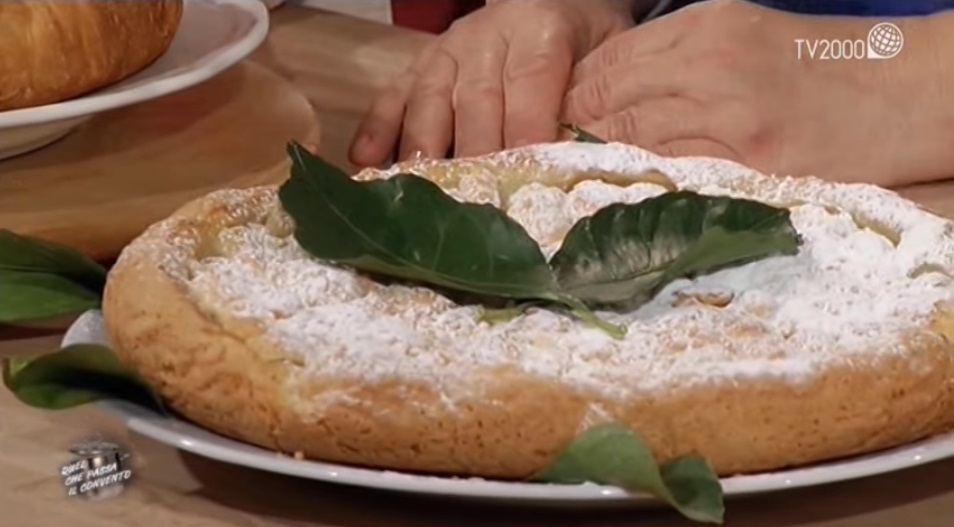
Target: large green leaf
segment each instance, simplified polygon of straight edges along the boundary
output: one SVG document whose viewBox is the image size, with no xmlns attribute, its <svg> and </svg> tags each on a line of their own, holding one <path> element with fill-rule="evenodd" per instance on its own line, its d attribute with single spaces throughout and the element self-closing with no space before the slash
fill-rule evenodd
<svg viewBox="0 0 954 527">
<path fill-rule="evenodd" d="M 145 382 L 119 361 L 109 348 L 92 344 L 76 344 L 59 351 L 34 357 L 16 357 L 3 360 L 3 378 L 5 386 L 22 402 L 31 406 L 46 409 L 66 409 L 104 399 L 126 400 L 162 411 L 161 403 Z"/>
<path fill-rule="evenodd" d="M 18 235 L 8 230 L 0 229 L 0 272 L 25 273 L 40 273 L 57 275 L 76 283 L 93 292 L 100 294 L 106 282 L 107 270 L 78 251 L 71 248 L 35 238 Z"/>
<path fill-rule="evenodd" d="M 576 223 L 567 235 L 561 247 L 550 261 L 559 283 L 567 294 L 589 303 L 610 304 L 648 299 L 667 283 L 678 278 L 694 276 L 776 255 L 789 255 L 797 252 L 800 240 L 790 220 L 790 211 L 750 200 L 702 195 L 689 191 L 667 193 L 635 204 L 613 204 Z"/>
<path fill-rule="evenodd" d="M 81 312 L 98 306 L 100 301 L 99 294 L 65 277 L 53 274 L 30 272 L 18 272 L 0 271 L 0 323 L 14 323 L 41 320 L 53 317 Z"/>
<path fill-rule="evenodd" d="M 555 284 L 545 258 L 538 245 L 519 224 L 499 209 L 490 205 L 457 202 L 429 180 L 408 174 L 367 182 L 356 181 L 339 169 L 306 151 L 297 143 L 288 147 L 293 163 L 290 179 L 280 188 L 279 195 L 284 209 L 295 221 L 295 238 L 306 251 L 318 258 L 394 278 L 406 279 L 475 294 L 506 298 L 555 298 Z"/>
<path fill-rule="evenodd" d="M 567 484 L 592 483 L 616 486 L 631 492 L 649 494 L 667 502 L 689 519 L 701 522 L 722 524 L 724 514 L 723 492 L 719 480 L 702 457 L 696 456 L 678 458 L 658 466 L 650 449 L 638 434 L 626 427 L 614 424 L 607 424 L 588 429 L 559 451 L 550 464 L 532 478 L 536 481 Z"/>
<path fill-rule="evenodd" d="M 106 269 L 71 248 L 24 236 L 0 229 L 0 323 L 13 323 L 40 320 L 83 311 L 98 306 L 107 275 Z"/>
</svg>

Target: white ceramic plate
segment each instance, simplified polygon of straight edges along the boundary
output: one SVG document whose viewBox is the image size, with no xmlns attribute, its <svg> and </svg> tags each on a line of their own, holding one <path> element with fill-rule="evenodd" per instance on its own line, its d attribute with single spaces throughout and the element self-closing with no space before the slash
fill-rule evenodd
<svg viewBox="0 0 954 527">
<path fill-rule="evenodd" d="M 204 82 L 250 55 L 266 38 L 269 26 L 268 10 L 260 0 L 185 0 L 185 7 L 181 25 L 169 49 L 154 63 L 136 75 L 117 84 L 89 94 L 62 102 L 36 107 L 0 112 L 0 159 L 24 153 L 47 145 L 61 138 L 95 114 L 157 98 Z"/>
<path fill-rule="evenodd" d="M 124 402 L 99 403 L 110 413 L 122 419 L 131 430 L 165 444 L 211 459 L 277 473 L 340 484 L 412 493 L 485 500 L 542 503 L 557 505 L 660 505 L 652 497 L 629 494 L 619 488 L 595 485 L 558 485 L 491 481 L 478 479 L 461 479 L 405 474 L 282 457 L 274 452 L 223 437 L 184 421 L 163 416 L 146 409 Z M 885 452 L 800 469 L 722 479 L 723 490 L 727 496 L 739 496 L 819 485 L 887 473 L 924 464 L 954 456 L 954 432 Z M 64 336 L 63 346 L 79 343 L 107 343 L 99 311 L 90 311 L 80 317 Z"/>
</svg>

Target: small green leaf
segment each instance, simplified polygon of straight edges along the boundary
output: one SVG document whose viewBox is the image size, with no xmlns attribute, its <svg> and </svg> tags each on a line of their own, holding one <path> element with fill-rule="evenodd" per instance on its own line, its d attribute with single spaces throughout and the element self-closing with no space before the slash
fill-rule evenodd
<svg viewBox="0 0 954 527">
<path fill-rule="evenodd" d="M 575 125 L 567 124 L 561 124 L 560 127 L 570 132 L 574 135 L 573 141 L 578 142 L 591 143 L 600 144 L 606 144 L 606 141 L 586 131 Z"/>
<path fill-rule="evenodd" d="M 651 451 L 639 435 L 626 427 L 614 424 L 607 424 L 588 429 L 559 451 L 550 464 L 532 478 L 538 482 L 569 484 L 593 483 L 620 487 L 630 492 L 650 494 L 668 503 L 686 517 L 694 521 L 719 524 L 723 523 L 724 509 L 722 488 L 719 480 L 705 461 L 700 456 L 688 456 L 672 460 L 659 467 Z"/>
<path fill-rule="evenodd" d="M 63 276 L 36 272 L 18 272 L 0 271 L 0 323 L 14 323 L 41 320 L 84 311 L 98 307 L 100 300 L 100 295 Z"/>
<path fill-rule="evenodd" d="M 16 357 L 3 360 L 3 380 L 5 385 L 21 402 L 34 407 L 46 409 L 65 409 L 105 399 L 116 399 L 128 401 L 158 410 L 164 411 L 159 399 L 143 380 L 119 361 L 109 348 L 92 344 L 78 344 L 64 348 L 60 351 L 29 358 Z"/>
<path fill-rule="evenodd" d="M 555 283 L 545 257 L 537 244 L 522 227 L 498 208 L 485 204 L 460 203 L 446 194 L 434 183 L 414 175 L 402 174 L 386 179 L 361 183 L 294 143 L 288 148 L 293 164 L 291 176 L 280 189 L 279 196 L 284 209 L 295 221 L 295 237 L 303 249 L 317 258 L 353 267 L 361 271 L 443 287 L 457 291 L 501 298 L 526 299 L 552 299 Z"/>
<path fill-rule="evenodd" d="M 647 300 L 674 279 L 698 275 L 776 255 L 791 255 L 797 252 L 800 240 L 791 222 L 789 210 L 749 200 L 701 195 L 690 191 L 669 192 L 636 204 L 612 204 L 575 224 L 550 262 L 565 293 L 586 302 L 608 304 Z"/>
<path fill-rule="evenodd" d="M 25 236 L 18 235 L 8 230 L 0 229 L 0 272 L 23 273 L 39 273 L 57 275 L 68 279 L 98 294 L 102 292 L 106 282 L 107 270 L 78 251 L 68 247 Z"/>
<path fill-rule="evenodd" d="M 33 238 L 18 235 L 10 231 L 0 229 L 0 323 L 14 323 L 40 320 L 87 310 L 98 306 L 107 275 L 107 270 L 74 249 Z"/>
</svg>

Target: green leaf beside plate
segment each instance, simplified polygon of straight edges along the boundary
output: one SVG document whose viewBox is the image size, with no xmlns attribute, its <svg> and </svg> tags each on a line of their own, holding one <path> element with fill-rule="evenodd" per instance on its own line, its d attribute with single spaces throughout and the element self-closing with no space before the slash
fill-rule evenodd
<svg viewBox="0 0 954 527">
<path fill-rule="evenodd" d="M 59 275 L 34 272 L 12 272 L 0 270 L 0 323 L 18 323 L 42 320 L 64 315 L 77 313 L 96 308 L 100 302 L 100 295 L 78 283 Z"/>
<path fill-rule="evenodd" d="M 101 400 L 110 399 L 125 400 L 163 412 L 162 404 L 148 385 L 122 363 L 108 347 L 92 344 L 75 344 L 49 354 L 32 357 L 16 357 L 3 360 L 3 380 L 6 387 L 22 402 L 30 406 L 52 410 L 66 409 Z"/>
<path fill-rule="evenodd" d="M 99 306 L 107 276 L 106 269 L 74 249 L 35 238 L 20 235 L 0 228 L 0 324 L 31 322 L 81 312 Z"/>
<path fill-rule="evenodd" d="M 8 230 L 0 229 L 0 272 L 19 273 L 37 273 L 55 275 L 68 279 L 95 293 L 101 293 L 106 284 L 107 270 L 78 251 L 69 247 L 45 241 L 37 238 L 18 235 Z"/>
<path fill-rule="evenodd" d="M 718 478 L 702 457 L 696 456 L 678 458 L 658 466 L 652 452 L 639 435 L 625 426 L 614 424 L 606 424 L 591 428 L 579 435 L 556 455 L 549 465 L 533 477 L 534 481 L 569 484 L 593 483 L 616 486 L 635 493 L 646 493 L 667 502 L 686 517 L 694 521 L 719 524 L 723 523 L 724 511 L 722 488 Z"/>
</svg>

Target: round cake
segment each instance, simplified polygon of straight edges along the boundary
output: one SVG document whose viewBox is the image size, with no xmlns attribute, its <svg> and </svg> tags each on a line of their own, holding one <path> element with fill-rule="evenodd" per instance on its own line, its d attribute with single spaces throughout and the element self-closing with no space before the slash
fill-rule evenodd
<svg viewBox="0 0 954 527">
<path fill-rule="evenodd" d="M 664 159 L 631 146 L 559 142 L 503 152 L 479 158 L 406 162 L 385 171 L 366 169 L 355 177 L 366 181 L 408 171 L 433 181 L 459 201 L 493 204 L 521 224 L 549 256 L 576 220 L 614 202 L 635 203 L 679 188 L 707 195 L 747 198 L 786 209 L 803 242 L 795 255 L 772 257 L 690 279 L 675 280 L 638 309 L 598 314 L 628 329 L 621 339 L 552 310 L 534 309 L 497 324 L 479 320 L 477 306 L 458 304 L 429 288 L 385 283 L 311 257 L 293 238 L 293 224 L 272 188 L 219 191 L 191 203 L 151 228 L 126 248 L 110 275 L 103 306 L 108 335 L 119 357 L 142 376 L 177 413 L 213 431 L 274 450 L 315 459 L 396 470 L 508 479 L 527 477 L 543 467 L 559 449 L 587 427 L 609 422 L 625 424 L 640 433 L 660 461 L 697 452 L 722 476 L 766 471 L 885 449 L 954 428 L 954 310 L 951 306 L 954 262 L 954 225 L 889 191 L 872 186 L 829 183 L 818 179 L 769 177 L 728 161 L 698 158 Z"/>
<path fill-rule="evenodd" d="M 0 111 L 44 105 L 70 99 L 121 81 L 144 69 L 166 51 L 178 29 L 183 10 L 183 0 L 2 0 L 0 7 Z"/>
</svg>

